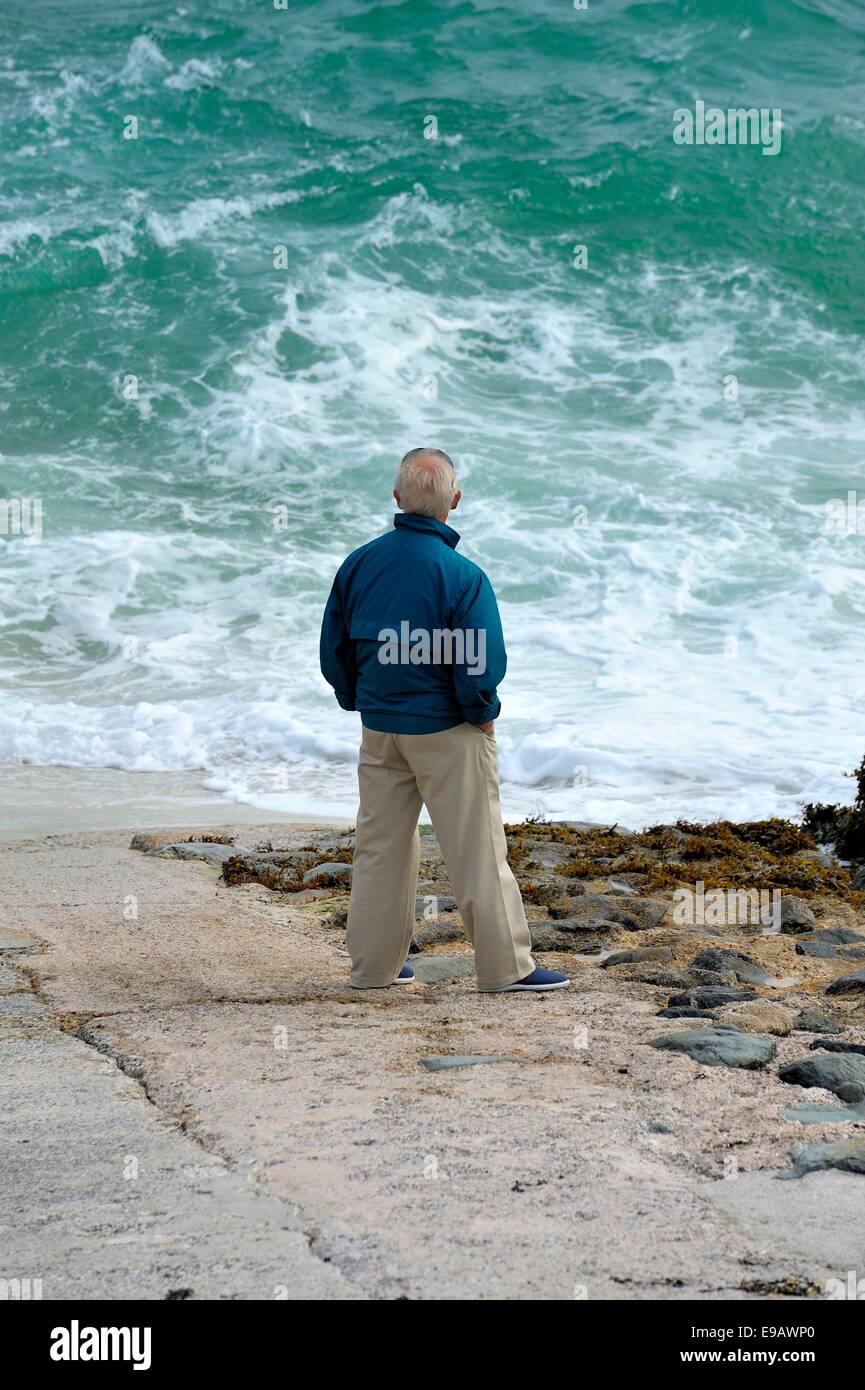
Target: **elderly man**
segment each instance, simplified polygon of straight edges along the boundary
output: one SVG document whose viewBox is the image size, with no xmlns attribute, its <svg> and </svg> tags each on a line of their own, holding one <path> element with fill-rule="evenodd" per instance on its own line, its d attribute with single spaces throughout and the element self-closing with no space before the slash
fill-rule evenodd
<svg viewBox="0 0 865 1390">
<path fill-rule="evenodd" d="M 321 638 L 321 669 L 343 709 L 360 711 L 363 727 L 359 767 L 360 799 L 348 931 L 352 986 L 365 990 L 413 980 L 414 974 L 405 962 L 414 926 L 419 863 L 418 819 L 422 804 L 428 809 L 474 952 L 478 989 L 485 992 L 550 990 L 570 983 L 565 975 L 535 967 L 520 890 L 510 869 L 501 816 L 494 723 L 501 710 L 496 688 L 506 671 L 506 656 L 496 598 L 484 571 L 455 551 L 460 535 L 445 522 L 461 499 L 451 459 L 439 449 L 412 449 L 400 463 L 393 494 L 401 513 L 394 516 L 394 530 L 351 553 L 337 574 L 325 612 Z"/>
</svg>

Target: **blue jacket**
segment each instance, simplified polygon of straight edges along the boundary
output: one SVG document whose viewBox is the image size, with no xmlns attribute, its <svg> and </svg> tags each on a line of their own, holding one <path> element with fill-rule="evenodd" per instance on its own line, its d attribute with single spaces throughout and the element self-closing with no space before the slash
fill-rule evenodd
<svg viewBox="0 0 865 1390">
<path fill-rule="evenodd" d="M 353 552 L 338 570 L 325 611 L 320 644 L 321 670 L 343 709 L 360 711 L 364 726 L 376 731 L 413 734 L 438 732 L 465 722 L 480 724 L 497 718 L 501 708 L 496 689 L 506 672 L 506 654 L 497 602 L 489 580 L 478 566 L 455 551 L 460 537 L 452 527 L 424 515 L 400 513 L 394 517 L 394 529 Z"/>
</svg>

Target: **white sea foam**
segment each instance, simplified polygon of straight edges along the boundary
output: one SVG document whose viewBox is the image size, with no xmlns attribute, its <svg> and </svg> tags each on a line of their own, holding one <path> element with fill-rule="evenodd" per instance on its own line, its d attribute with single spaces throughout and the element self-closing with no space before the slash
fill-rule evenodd
<svg viewBox="0 0 865 1390">
<path fill-rule="evenodd" d="M 745 370 L 779 295 L 766 277 L 739 266 L 707 267 L 700 283 L 671 265 L 638 268 L 645 294 L 675 309 L 666 335 L 624 313 L 634 284 L 611 275 L 588 296 L 554 271 L 527 284 L 522 250 L 490 236 L 488 250 L 507 289 L 467 281 L 456 257 L 452 283 L 426 278 L 426 258 L 470 213 L 430 202 L 421 188 L 387 200 L 365 229 L 318 244 L 319 233 L 291 227 L 294 190 L 248 188 L 233 198 L 193 198 L 171 210 L 131 193 L 122 224 L 91 239 L 114 266 L 133 258 L 142 222 L 163 250 L 193 241 L 223 258 L 259 237 L 255 216 L 283 206 L 291 271 L 273 292 L 271 317 L 216 347 L 222 369 L 195 382 L 144 381 L 138 408 L 161 420 L 163 453 L 144 457 L 108 450 L 31 461 L 45 485 L 45 543 L 0 536 L 0 632 L 9 687 L 0 718 L 0 758 L 156 770 L 193 768 L 228 797 L 266 809 L 354 814 L 358 717 L 339 712 L 317 669 L 318 621 L 333 573 L 346 552 L 390 525 L 390 473 L 401 451 L 421 440 L 440 442 L 457 457 L 466 500 L 456 519 L 465 550 L 487 568 L 500 595 L 511 658 L 499 735 L 506 811 L 640 824 L 677 816 L 792 814 L 802 799 L 851 800 L 852 783 L 841 775 L 862 757 L 863 677 L 850 633 L 862 618 L 862 537 L 833 538 L 824 531 L 824 502 L 858 484 L 865 418 L 853 392 L 865 369 L 861 343 L 818 328 L 791 295 L 771 327 L 772 346 L 813 365 L 791 386 Z M 74 225 L 56 212 L 11 225 L 12 245 Z M 133 45 L 131 77 L 166 76 L 162 56 Z M 381 269 L 396 247 L 415 267 L 404 277 Z M 740 400 L 724 402 L 721 382 L 730 371 L 741 375 Z M 167 335 L 180 318 L 176 305 L 158 331 Z M 285 507 L 285 530 L 274 527 L 274 507 Z M 227 270 L 217 293 L 236 294 Z"/>
</svg>

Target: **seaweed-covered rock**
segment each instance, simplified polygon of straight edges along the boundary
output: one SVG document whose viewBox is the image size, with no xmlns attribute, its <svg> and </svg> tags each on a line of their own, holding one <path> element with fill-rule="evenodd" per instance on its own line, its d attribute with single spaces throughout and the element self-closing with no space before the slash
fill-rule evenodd
<svg viewBox="0 0 865 1390">
<path fill-rule="evenodd" d="M 303 874 L 303 884 L 314 886 L 339 885 L 350 885 L 352 877 L 352 866 L 348 864 L 327 862 L 316 865 Z"/>
<path fill-rule="evenodd" d="M 762 1069 L 775 1055 L 775 1045 L 762 1038 L 740 1032 L 737 1028 L 720 1025 L 708 1028 L 699 1028 L 652 1039 L 649 1045 L 660 1050 L 669 1050 L 683 1053 L 702 1065 L 711 1066 L 724 1066 L 743 1069 Z"/>
</svg>

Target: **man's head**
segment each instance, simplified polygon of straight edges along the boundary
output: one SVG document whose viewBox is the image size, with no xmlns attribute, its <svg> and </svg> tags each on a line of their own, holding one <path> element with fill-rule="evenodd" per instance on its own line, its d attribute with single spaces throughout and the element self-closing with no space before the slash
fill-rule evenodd
<svg viewBox="0 0 865 1390">
<path fill-rule="evenodd" d="M 457 486 L 454 466 L 450 458 L 441 450 L 429 448 L 417 448 L 407 452 L 401 461 L 395 481 L 393 495 L 399 507 L 405 512 L 430 516 L 444 522 L 450 510 L 456 509 L 462 495 Z"/>
</svg>

